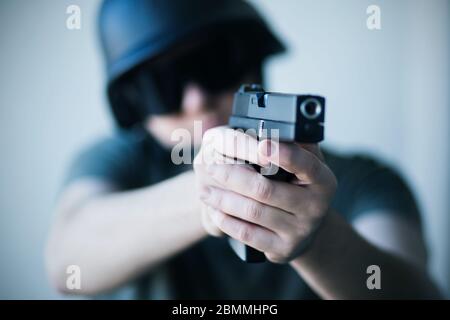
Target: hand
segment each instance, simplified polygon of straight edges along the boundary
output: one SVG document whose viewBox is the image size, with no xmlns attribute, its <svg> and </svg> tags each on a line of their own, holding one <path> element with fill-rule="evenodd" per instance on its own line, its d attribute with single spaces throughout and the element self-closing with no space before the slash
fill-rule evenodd
<svg viewBox="0 0 450 320">
<path fill-rule="evenodd" d="M 303 244 L 316 229 L 328 211 L 330 202 L 337 186 L 336 178 L 332 172 L 325 164 L 318 145 L 287 144 L 266 140 L 260 142 L 244 133 L 223 127 L 207 130 L 201 149 L 194 162 L 194 170 L 196 174 L 201 199 L 204 204 L 204 226 L 210 234 L 217 235 L 224 233 L 252 247 L 264 252 L 269 261 L 280 263 L 288 262 L 298 256 Z M 254 170 L 251 166 L 233 161 L 235 158 L 264 166 L 272 163 L 295 175 L 296 179 L 290 183 L 281 182 L 270 180 Z"/>
<path fill-rule="evenodd" d="M 218 150 L 222 150 L 234 147 L 228 142 L 233 141 L 234 131 L 226 127 L 219 127 L 206 131 L 203 137 L 201 149 L 194 160 L 194 172 L 196 173 L 198 194 L 202 197 L 211 185 L 220 188 L 220 186 L 207 172 L 208 165 L 215 164 L 235 163 L 235 161 L 228 159 L 216 151 Z M 201 218 L 204 229 L 211 235 L 218 237 L 224 236 L 224 234 L 212 219 L 214 208 L 204 203 L 202 204 L 201 211 Z M 252 145 L 251 155 L 257 156 L 258 152 L 257 148 L 254 148 L 254 142 Z M 252 138 L 248 136 L 244 136 L 245 140 L 253 142 Z M 253 163 L 258 163 L 258 159 L 252 158 Z M 220 146 L 221 143 L 228 143 L 226 146 Z M 224 141 L 221 137 L 227 138 Z M 243 150 L 239 153 L 243 154 Z M 245 144 L 240 143 L 241 146 Z"/>
</svg>

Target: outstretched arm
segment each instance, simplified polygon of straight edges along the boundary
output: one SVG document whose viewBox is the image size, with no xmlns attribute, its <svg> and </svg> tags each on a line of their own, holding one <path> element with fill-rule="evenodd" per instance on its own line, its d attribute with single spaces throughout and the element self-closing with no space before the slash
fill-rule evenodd
<svg viewBox="0 0 450 320">
<path fill-rule="evenodd" d="M 46 255 L 47 269 L 53 283 L 62 292 L 77 294 L 97 294 L 119 286 L 178 252 L 188 247 L 206 235 L 201 223 L 199 212 L 200 205 L 194 186 L 194 174 L 190 171 L 152 186 L 132 191 L 122 192 L 115 191 L 115 187 L 101 180 L 89 179 L 79 180 L 73 183 L 63 192 L 58 205 L 55 219 L 48 242 Z M 78 265 L 81 269 L 81 290 L 67 290 L 66 285 L 66 270 L 69 265 Z"/>
</svg>

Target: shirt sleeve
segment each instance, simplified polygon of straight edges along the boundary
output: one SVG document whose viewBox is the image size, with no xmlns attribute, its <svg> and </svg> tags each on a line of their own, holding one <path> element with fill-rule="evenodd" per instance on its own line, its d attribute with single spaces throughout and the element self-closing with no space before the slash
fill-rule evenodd
<svg viewBox="0 0 450 320">
<path fill-rule="evenodd" d="M 347 212 L 342 212 L 347 219 L 352 222 L 357 218 L 367 213 L 377 210 L 386 212 L 420 222 L 420 213 L 412 191 L 402 176 L 393 168 L 366 156 L 354 156 L 346 161 L 345 164 L 340 165 L 338 179 L 339 184 L 335 199 L 338 206 Z"/>
<path fill-rule="evenodd" d="M 97 141 L 80 152 L 71 163 L 63 185 L 67 185 L 81 178 L 97 178 L 112 183 L 120 189 L 131 189 L 139 186 L 141 182 L 139 172 L 142 168 L 143 156 L 141 149 L 141 138 L 130 132 L 117 132 L 114 136 Z"/>
</svg>

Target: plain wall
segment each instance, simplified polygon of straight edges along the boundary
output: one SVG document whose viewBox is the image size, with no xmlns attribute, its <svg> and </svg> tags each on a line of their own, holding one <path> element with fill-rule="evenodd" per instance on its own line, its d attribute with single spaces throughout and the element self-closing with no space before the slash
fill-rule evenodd
<svg viewBox="0 0 450 320">
<path fill-rule="evenodd" d="M 24 0 L 7 0 L 0 2 L 0 32 L 1 36 L 0 71 L 0 140 L 2 159 L 0 169 L 0 298 L 54 298 L 59 296 L 50 287 L 44 270 L 43 250 L 52 215 L 51 210 L 68 164 L 79 148 L 97 137 L 108 133 L 112 126 L 103 96 L 103 68 L 96 41 L 95 17 L 98 1 Z M 66 28 L 66 7 L 71 4 L 78 4 L 82 11 L 82 30 L 71 31 Z"/>
<path fill-rule="evenodd" d="M 449 152 L 450 24 L 450 1 L 404 0 L 399 1 L 327 0 L 322 1 L 304 0 L 253 0 L 288 46 L 290 52 L 269 62 L 267 73 L 269 90 L 319 93 L 327 96 L 326 145 L 342 152 L 368 152 L 396 167 L 412 186 L 422 209 L 427 240 L 430 250 L 430 272 L 442 288 L 449 288 L 449 194 Z M 39 0 L 2 0 L 0 4 L 0 142 L 2 159 L 0 169 L 0 298 L 60 298 L 48 284 L 43 263 L 43 250 L 52 215 L 52 207 L 69 161 L 80 148 L 91 141 L 109 133 L 113 127 L 104 96 L 104 72 L 96 37 L 96 12 L 99 1 L 87 0 Z M 72 4 L 79 5 L 82 11 L 82 29 L 70 31 L 66 27 L 66 7 Z M 381 30 L 371 31 L 366 28 L 366 9 L 371 3 L 381 7 Z"/>
</svg>

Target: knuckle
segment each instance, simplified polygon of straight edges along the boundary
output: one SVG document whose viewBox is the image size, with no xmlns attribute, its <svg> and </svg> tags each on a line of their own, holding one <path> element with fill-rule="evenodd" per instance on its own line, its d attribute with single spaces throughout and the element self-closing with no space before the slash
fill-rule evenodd
<svg viewBox="0 0 450 320">
<path fill-rule="evenodd" d="M 261 175 L 258 175 L 254 183 L 254 190 L 256 194 L 257 199 L 266 200 L 270 199 L 271 196 L 273 192 L 273 185 L 269 180 L 265 178 Z"/>
<path fill-rule="evenodd" d="M 262 207 L 256 203 L 252 201 L 250 201 L 248 205 L 246 207 L 246 215 L 249 219 L 251 221 L 258 221 L 261 219 L 262 213 Z"/>
<path fill-rule="evenodd" d="M 238 229 L 238 239 L 243 242 L 249 242 L 252 240 L 253 236 L 251 228 L 247 226 L 243 226 Z"/>
<path fill-rule="evenodd" d="M 287 147 L 280 150 L 280 157 L 282 157 L 283 158 L 285 163 L 289 166 L 293 163 L 294 159 L 294 154 L 293 150 L 289 147 Z"/>
<path fill-rule="evenodd" d="M 214 206 L 217 208 L 222 208 L 224 200 L 224 195 L 221 193 L 223 192 L 212 192 L 211 195 L 210 200 L 213 206 Z"/>
<path fill-rule="evenodd" d="M 226 184 L 230 182 L 232 173 L 231 172 L 231 171 L 227 165 L 224 165 L 220 166 L 222 169 L 222 181 Z"/>
</svg>

